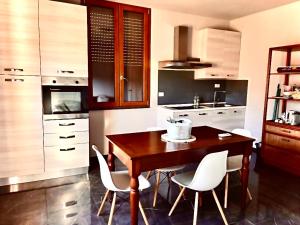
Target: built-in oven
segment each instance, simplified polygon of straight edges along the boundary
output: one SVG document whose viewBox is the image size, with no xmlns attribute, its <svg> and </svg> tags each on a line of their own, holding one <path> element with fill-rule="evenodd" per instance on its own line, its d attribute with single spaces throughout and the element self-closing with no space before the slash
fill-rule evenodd
<svg viewBox="0 0 300 225">
<path fill-rule="evenodd" d="M 44 119 L 60 119 L 83 118 L 88 118 L 88 107 L 87 98 L 88 80 L 87 78 L 65 77 L 42 77 L 42 87 L 43 105 L 43 109 Z"/>
</svg>

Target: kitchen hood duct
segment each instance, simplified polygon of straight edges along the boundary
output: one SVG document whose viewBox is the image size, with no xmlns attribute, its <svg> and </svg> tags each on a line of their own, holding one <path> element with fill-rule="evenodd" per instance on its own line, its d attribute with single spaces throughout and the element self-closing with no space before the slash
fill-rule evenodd
<svg viewBox="0 0 300 225">
<path fill-rule="evenodd" d="M 168 60 L 160 61 L 159 64 L 159 68 L 164 69 L 198 69 L 210 67 L 213 65 L 209 63 L 200 62 L 200 58 L 193 58 L 188 56 L 188 27 L 186 26 L 176 26 L 174 29 L 174 51 L 173 60 Z"/>
</svg>

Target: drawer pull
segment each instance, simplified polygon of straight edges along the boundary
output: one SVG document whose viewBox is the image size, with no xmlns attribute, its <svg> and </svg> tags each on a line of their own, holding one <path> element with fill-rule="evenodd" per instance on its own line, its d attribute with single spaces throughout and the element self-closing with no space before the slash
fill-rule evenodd
<svg viewBox="0 0 300 225">
<path fill-rule="evenodd" d="M 207 113 L 199 113 L 198 115 L 202 116 L 207 115 Z"/>
<path fill-rule="evenodd" d="M 16 82 L 20 81 L 18 82 L 24 82 L 24 79 L 14 79 L 15 83 Z"/>
<path fill-rule="evenodd" d="M 235 110 L 234 113 L 238 113 L 239 112 Z"/>
<path fill-rule="evenodd" d="M 73 74 L 75 72 L 71 70 L 60 70 L 57 72 L 66 73 Z"/>
<path fill-rule="evenodd" d="M 223 112 L 217 112 L 217 114 L 226 114 Z"/>
<path fill-rule="evenodd" d="M 281 130 L 282 132 L 287 133 L 291 133 L 291 131 L 289 130 Z"/>
<path fill-rule="evenodd" d="M 179 115 L 179 117 L 188 117 L 190 115 L 186 114 L 183 114 Z"/>
<path fill-rule="evenodd" d="M 75 149 L 75 147 L 71 148 L 63 149 L 60 149 L 60 151 L 74 151 Z"/>
<path fill-rule="evenodd" d="M 290 140 L 283 138 L 281 140 L 286 142 L 290 142 Z"/>
<path fill-rule="evenodd" d="M 65 217 L 67 218 L 70 218 L 78 215 L 78 213 L 69 213 L 68 215 L 67 213 Z"/>
<path fill-rule="evenodd" d="M 59 123 L 59 126 L 74 126 L 76 124 L 74 123 Z"/>
<path fill-rule="evenodd" d="M 5 78 L 5 82 L 11 82 L 14 81 L 10 78 Z"/>
<path fill-rule="evenodd" d="M 77 204 L 77 201 L 75 200 L 71 200 L 73 201 L 69 201 L 65 203 L 65 207 L 68 207 L 73 206 Z"/>
<path fill-rule="evenodd" d="M 68 136 L 59 136 L 60 139 L 68 139 L 75 138 L 75 135 L 72 135 Z"/>
<path fill-rule="evenodd" d="M 10 72 L 14 71 L 18 71 L 22 72 L 25 71 L 21 68 L 4 68 L 4 71 L 10 71 Z"/>
</svg>

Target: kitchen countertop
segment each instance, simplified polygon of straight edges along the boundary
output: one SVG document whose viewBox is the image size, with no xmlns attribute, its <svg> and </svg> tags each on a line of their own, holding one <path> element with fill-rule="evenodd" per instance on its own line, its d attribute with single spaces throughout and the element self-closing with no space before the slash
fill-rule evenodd
<svg viewBox="0 0 300 225">
<path fill-rule="evenodd" d="M 246 106 L 233 105 L 222 102 L 223 103 L 217 103 L 220 105 L 220 104 L 224 104 L 224 106 L 220 106 L 215 107 L 211 106 L 215 103 L 201 103 L 199 108 L 188 108 L 186 107 L 191 107 L 194 105 L 192 104 L 178 104 L 166 105 L 162 105 L 161 108 L 173 111 L 179 111 L 179 112 L 184 110 L 185 111 L 191 111 L 208 110 L 221 110 L 235 108 L 246 108 Z M 182 109 L 178 109 L 177 107 L 182 107 Z"/>
</svg>

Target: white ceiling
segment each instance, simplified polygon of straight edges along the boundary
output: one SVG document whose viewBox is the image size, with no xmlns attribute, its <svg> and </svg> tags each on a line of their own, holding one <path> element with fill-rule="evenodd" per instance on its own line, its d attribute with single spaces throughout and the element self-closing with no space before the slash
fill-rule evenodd
<svg viewBox="0 0 300 225">
<path fill-rule="evenodd" d="M 296 0 L 138 0 L 140 1 L 132 0 L 126 0 L 125 3 L 132 4 L 137 3 L 144 6 L 151 7 L 159 8 L 181 12 L 216 18 L 225 19 L 229 20 L 241 17 L 269 9 L 293 2 L 296 2 Z"/>
</svg>

